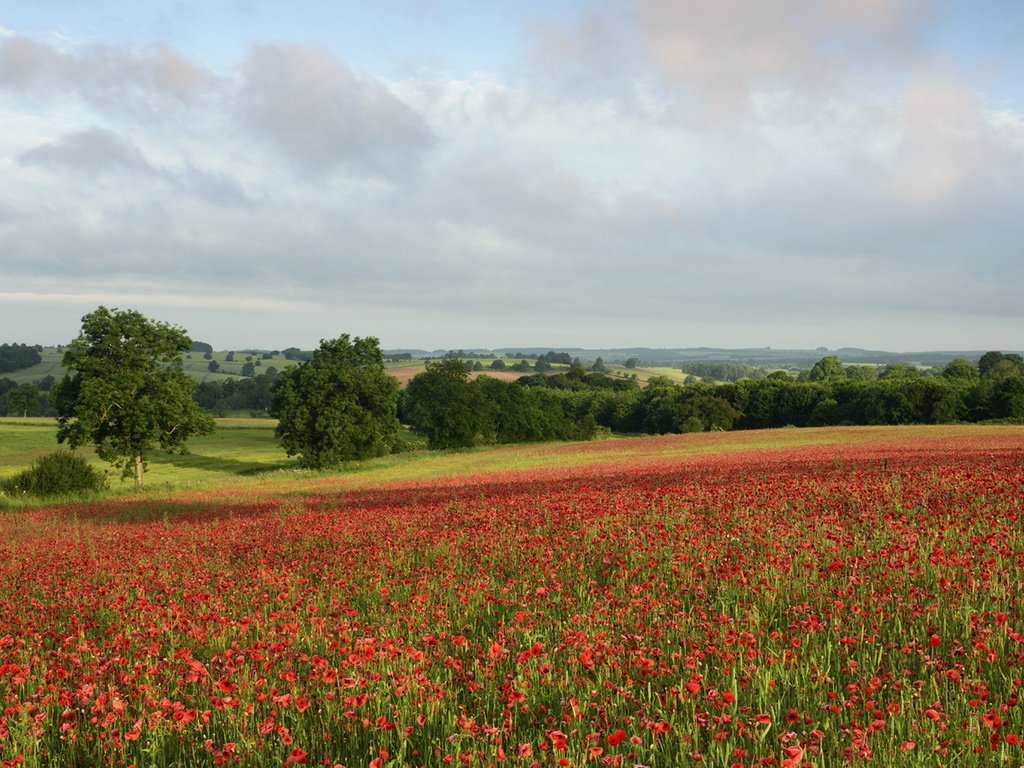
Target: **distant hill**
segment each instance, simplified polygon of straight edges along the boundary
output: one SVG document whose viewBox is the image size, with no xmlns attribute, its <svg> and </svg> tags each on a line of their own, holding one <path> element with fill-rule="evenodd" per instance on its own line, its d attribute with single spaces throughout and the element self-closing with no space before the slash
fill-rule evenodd
<svg viewBox="0 0 1024 768">
<path fill-rule="evenodd" d="M 688 362 L 728 362 L 762 367 L 799 369 L 808 368 L 826 355 L 836 355 L 846 364 L 885 365 L 896 363 L 937 368 L 957 358 L 977 361 L 987 350 L 955 350 L 908 352 L 893 352 L 846 347 L 837 349 L 819 348 L 809 349 L 739 348 L 735 349 L 710 347 L 668 348 L 635 347 L 592 349 L 577 347 L 550 347 L 524 346 L 493 348 L 452 348 L 470 357 L 478 356 L 482 358 L 526 356 L 533 358 L 551 351 L 568 354 L 588 364 L 601 357 L 606 365 L 620 365 L 631 359 L 642 368 L 676 368 Z M 217 351 L 210 353 L 194 350 L 186 354 L 185 369 L 198 381 L 232 379 L 265 372 L 272 367 L 279 371 L 298 362 L 294 354 L 302 352 L 296 348 L 269 352 L 253 348 L 231 352 Z M 58 379 L 65 373 L 60 364 L 62 350 L 54 347 L 42 347 L 40 351 L 41 362 L 18 370 L 0 374 L 18 382 L 39 380 L 50 375 Z M 408 356 L 406 365 L 412 365 L 426 358 L 439 359 L 450 351 L 445 349 L 427 350 L 411 348 L 382 350 L 385 357 Z M 211 359 L 218 363 L 212 371 L 209 364 Z"/>
<path fill-rule="evenodd" d="M 607 363 L 623 362 L 634 357 L 643 365 L 668 367 L 694 361 L 725 361 L 754 365 L 784 367 L 809 367 L 826 355 L 836 355 L 846 364 L 871 364 L 884 365 L 895 363 L 929 366 L 944 365 L 954 359 L 963 358 L 975 361 L 988 350 L 965 350 L 906 352 L 892 352 L 848 347 L 835 349 L 821 347 L 814 349 L 774 349 L 770 347 L 733 349 L 706 347 L 684 348 L 658 348 L 640 347 L 589 349 L 578 347 L 532 347 L 475 348 L 460 348 L 467 354 L 514 356 L 521 353 L 530 356 L 540 355 L 549 351 L 565 352 L 586 362 L 593 362 L 599 356 Z M 414 358 L 442 357 L 448 350 L 397 349 L 384 351 L 385 355 L 408 353 Z"/>
</svg>

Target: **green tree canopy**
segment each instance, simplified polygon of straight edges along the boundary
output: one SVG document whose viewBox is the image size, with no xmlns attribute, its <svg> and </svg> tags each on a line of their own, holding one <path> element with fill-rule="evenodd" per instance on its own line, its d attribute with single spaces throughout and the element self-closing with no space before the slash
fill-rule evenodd
<svg viewBox="0 0 1024 768">
<path fill-rule="evenodd" d="M 811 381 L 837 381 L 845 378 L 846 374 L 841 361 L 839 357 L 835 355 L 828 355 L 819 360 L 810 370 L 806 378 Z"/>
<path fill-rule="evenodd" d="M 40 411 L 40 390 L 37 384 L 32 382 L 24 382 L 6 394 L 8 415 L 26 417 L 32 415 L 37 415 Z"/>
<path fill-rule="evenodd" d="M 479 390 L 471 386 L 468 374 L 459 360 L 446 359 L 432 363 L 427 363 L 426 370 L 412 378 L 403 395 L 403 413 L 411 426 L 426 437 L 431 448 L 439 449 L 473 446 L 482 426 L 482 402 Z"/>
<path fill-rule="evenodd" d="M 979 372 L 977 366 L 972 362 L 963 358 L 958 358 L 953 360 L 944 367 L 941 374 L 945 379 L 957 382 L 976 382 L 979 377 Z"/>
<path fill-rule="evenodd" d="M 165 323 L 151 320 L 136 311 L 111 309 L 102 306 L 82 318 L 82 332 L 65 349 L 61 364 L 70 371 L 52 388 L 51 399 L 58 411 L 58 442 L 66 442 L 73 448 L 86 443 L 94 444 L 101 458 L 121 468 L 123 477 L 135 476 L 136 485 L 141 485 L 148 455 L 156 448 L 171 452 L 185 452 L 185 443 L 190 436 L 211 432 L 214 424 L 193 399 L 194 381 L 183 371 L 181 354 L 193 344 L 185 331 Z"/>
<path fill-rule="evenodd" d="M 372 337 L 360 338 L 345 334 L 334 340 L 322 340 L 307 362 L 287 368 L 278 376 L 273 388 L 270 413 L 279 419 L 276 435 L 289 455 L 298 455 L 303 467 L 324 468 L 349 460 L 358 460 L 386 454 L 396 442 L 400 426 L 397 417 L 398 381 L 386 372 L 378 340 Z"/>
</svg>

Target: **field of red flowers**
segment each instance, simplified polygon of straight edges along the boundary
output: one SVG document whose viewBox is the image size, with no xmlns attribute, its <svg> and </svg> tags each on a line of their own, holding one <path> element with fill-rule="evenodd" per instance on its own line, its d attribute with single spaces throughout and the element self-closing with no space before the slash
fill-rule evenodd
<svg viewBox="0 0 1024 768">
<path fill-rule="evenodd" d="M 0 762 L 4 766 L 463 766 L 1024 766 L 1024 617 L 1024 430 L 1000 437 L 921 439 L 684 454 L 675 462 L 671 445 L 690 446 L 687 436 L 606 443 L 601 463 L 439 482 L 231 497 L 217 493 L 12 512 L 0 518 Z"/>
</svg>

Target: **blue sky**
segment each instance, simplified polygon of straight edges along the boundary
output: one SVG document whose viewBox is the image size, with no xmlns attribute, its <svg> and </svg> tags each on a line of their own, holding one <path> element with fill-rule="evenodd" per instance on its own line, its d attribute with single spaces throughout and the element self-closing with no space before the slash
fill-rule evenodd
<svg viewBox="0 0 1024 768">
<path fill-rule="evenodd" d="M 453 3 L 442 0 L 384 0 L 374 3 L 36 1 L 0 6 L 0 340 L 50 344 L 72 339 L 83 315 L 100 304 L 141 310 L 219 348 L 312 346 L 343 333 L 378 336 L 385 347 L 613 346 L 864 347 L 895 350 L 1024 348 L 1024 252 L 1020 212 L 1024 181 L 1024 4 L 1013 1 L 843 0 L 624 0 Z"/>
</svg>

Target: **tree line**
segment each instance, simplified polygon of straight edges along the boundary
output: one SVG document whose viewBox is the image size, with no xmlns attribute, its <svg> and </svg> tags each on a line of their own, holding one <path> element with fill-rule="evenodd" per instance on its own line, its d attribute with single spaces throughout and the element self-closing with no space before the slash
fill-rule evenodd
<svg viewBox="0 0 1024 768">
<path fill-rule="evenodd" d="M 600 430 L 637 434 L 661 434 L 719 430 L 841 425 L 928 424 L 1024 419 L 1024 360 L 1020 355 L 989 351 L 976 363 L 962 359 L 952 361 L 936 376 L 926 375 L 909 366 L 889 366 L 875 379 L 867 378 L 862 366 L 843 366 L 837 357 L 827 356 L 799 379 L 779 370 L 765 377 L 717 385 L 694 381 L 681 385 L 661 376 L 650 379 L 644 389 L 631 380 L 614 379 L 575 368 L 564 374 L 526 376 L 513 383 L 483 377 L 473 380 L 455 360 L 429 364 L 426 371 L 413 378 L 399 400 L 399 413 L 403 421 L 428 438 L 432 448 L 467 447 L 475 444 L 591 438 Z"/>
<path fill-rule="evenodd" d="M 187 439 L 213 430 L 209 412 L 219 408 L 265 410 L 278 419 L 276 435 L 285 451 L 307 467 L 322 468 L 402 450 L 401 423 L 411 426 L 433 448 L 461 448 L 480 444 L 590 439 L 602 432 L 655 434 L 788 426 L 935 423 L 1024 418 L 1024 360 L 1020 355 L 989 351 L 976 362 L 954 359 L 936 376 L 923 375 L 910 366 L 889 366 L 875 379 L 866 378 L 861 366 L 844 366 L 837 356 L 825 356 L 799 379 L 779 370 L 764 377 L 714 385 L 693 379 L 681 385 L 663 377 L 652 378 L 642 389 L 636 381 L 611 378 L 572 362 L 567 373 L 527 376 L 511 382 L 484 376 L 472 379 L 464 361 L 450 356 L 430 363 L 401 392 L 397 380 L 388 374 L 378 339 L 344 336 L 323 342 L 295 367 L 246 379 L 198 385 L 183 371 L 182 356 L 194 343 L 182 329 L 145 318 L 139 312 L 100 308 L 84 317 L 80 335 L 65 348 L 62 363 L 68 373 L 52 387 L 49 399 L 58 416 L 58 440 L 74 447 L 87 443 L 139 484 L 151 451 L 184 451 Z M 5 403 L 28 411 L 32 402 L 26 389 L 23 405 L 7 391 Z"/>
</svg>

